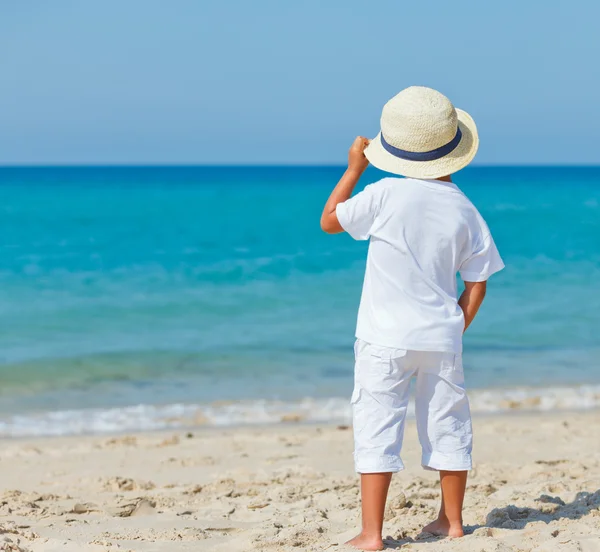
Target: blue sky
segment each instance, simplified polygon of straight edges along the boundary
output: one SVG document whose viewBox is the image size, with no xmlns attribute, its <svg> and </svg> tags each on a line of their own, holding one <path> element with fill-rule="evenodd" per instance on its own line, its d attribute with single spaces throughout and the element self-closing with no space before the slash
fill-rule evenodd
<svg viewBox="0 0 600 552">
<path fill-rule="evenodd" d="M 598 69 L 600 4 L 590 1 L 412 1 L 302 0 L 208 1 L 105 0 L 98 2 L 56 0 L 0 3 L 0 164 L 131 163 L 342 163 L 351 140 L 356 134 L 376 135 L 382 104 L 402 88 L 416 83 L 437 88 L 476 119 L 482 140 L 478 164 L 600 163 L 600 73 Z"/>
</svg>

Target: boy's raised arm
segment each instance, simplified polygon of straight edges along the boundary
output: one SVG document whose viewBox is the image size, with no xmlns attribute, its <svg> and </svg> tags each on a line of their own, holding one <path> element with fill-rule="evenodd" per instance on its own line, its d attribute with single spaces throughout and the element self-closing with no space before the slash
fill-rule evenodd
<svg viewBox="0 0 600 552">
<path fill-rule="evenodd" d="M 324 232 L 331 234 L 339 233 L 344 231 L 336 215 L 336 208 L 338 204 L 344 202 L 350 198 L 355 187 L 362 174 L 367 167 L 369 163 L 364 154 L 364 150 L 369 143 L 369 140 L 363 137 L 357 137 L 349 150 L 348 159 L 348 167 L 331 194 L 324 208 L 321 218 L 321 227 Z"/>
</svg>

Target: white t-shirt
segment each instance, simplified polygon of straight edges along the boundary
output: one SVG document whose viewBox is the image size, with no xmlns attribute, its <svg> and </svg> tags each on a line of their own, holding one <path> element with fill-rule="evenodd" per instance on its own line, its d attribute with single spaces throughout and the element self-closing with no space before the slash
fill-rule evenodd
<svg viewBox="0 0 600 552">
<path fill-rule="evenodd" d="M 468 282 L 484 281 L 504 266 L 486 223 L 475 207 L 455 184 L 437 180 L 384 178 L 336 207 L 337 217 L 342 227 L 356 240 L 370 240 L 366 270 L 356 332 L 358 338 L 373 344 L 395 348 L 425 351 L 461 352 L 464 317 L 457 301 L 457 272 Z"/>
</svg>

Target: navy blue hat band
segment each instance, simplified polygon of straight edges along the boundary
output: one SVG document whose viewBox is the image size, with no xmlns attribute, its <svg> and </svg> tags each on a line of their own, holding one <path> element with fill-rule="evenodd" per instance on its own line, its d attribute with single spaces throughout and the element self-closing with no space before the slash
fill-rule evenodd
<svg viewBox="0 0 600 552">
<path fill-rule="evenodd" d="M 389 144 L 385 139 L 382 132 L 380 133 L 381 143 L 384 149 L 394 156 L 404 160 L 415 161 L 430 161 L 439 159 L 447 155 L 455 149 L 461 141 L 462 135 L 460 128 L 457 128 L 457 132 L 454 138 L 448 143 L 434 150 L 423 152 L 411 152 L 397 148 Z"/>
</svg>

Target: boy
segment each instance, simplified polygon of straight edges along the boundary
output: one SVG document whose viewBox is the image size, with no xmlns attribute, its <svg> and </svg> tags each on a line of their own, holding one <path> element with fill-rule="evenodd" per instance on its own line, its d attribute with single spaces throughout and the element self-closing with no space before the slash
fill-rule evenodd
<svg viewBox="0 0 600 552">
<path fill-rule="evenodd" d="M 440 92 L 424 87 L 409 87 L 390 100 L 383 108 L 380 133 L 373 141 L 358 137 L 350 149 L 348 168 L 327 201 L 320 224 L 325 233 L 347 232 L 357 240 L 371 239 L 357 324 L 355 352 L 355 382 L 352 400 L 356 471 L 361 474 L 362 532 L 347 543 L 361 550 L 383 550 L 382 529 L 385 504 L 392 473 L 404 469 L 400 456 L 411 378 L 416 375 L 416 418 L 424 468 L 439 471 L 442 497 L 438 519 L 424 528 L 424 532 L 453 537 L 463 536 L 462 509 L 468 471 L 471 467 L 472 431 L 468 400 L 465 393 L 462 363 L 462 334 L 472 322 L 485 296 L 487 279 L 504 266 L 484 219 L 449 176 L 466 166 L 474 158 L 479 144 L 476 126 L 468 114 L 455 108 Z M 407 178 L 384 178 L 351 198 L 352 191 L 369 162 L 378 168 Z M 465 291 L 457 301 L 457 271 L 465 282 Z"/>
</svg>

